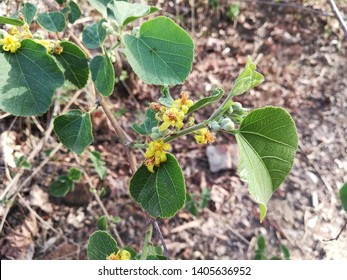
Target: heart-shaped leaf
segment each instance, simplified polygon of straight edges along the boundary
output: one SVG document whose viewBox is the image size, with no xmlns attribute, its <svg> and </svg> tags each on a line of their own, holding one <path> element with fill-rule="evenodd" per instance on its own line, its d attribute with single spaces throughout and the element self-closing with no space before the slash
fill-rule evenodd
<svg viewBox="0 0 347 280">
<path fill-rule="evenodd" d="M 17 52 L 13 54 L 0 50 L 0 63 L 1 67 L 0 76 L 0 109 L 18 116 L 28 116 L 41 115 L 48 110 L 52 102 L 53 92 L 64 83 L 64 77 L 58 66 L 52 57 L 47 52 L 46 48 L 30 39 L 26 39 L 21 42 L 21 48 Z"/>
<path fill-rule="evenodd" d="M 35 17 L 37 10 L 36 6 L 30 3 L 24 3 L 21 12 L 23 15 L 27 24 L 30 24 L 34 17 Z"/>
<path fill-rule="evenodd" d="M 204 97 L 196 102 L 189 108 L 188 113 L 191 113 L 201 108 L 218 101 L 224 94 L 224 90 L 223 90 L 219 88 L 215 88 L 211 96 Z"/>
<path fill-rule="evenodd" d="M 92 75 L 92 79 L 98 91 L 104 96 L 108 96 L 112 94 L 114 90 L 115 78 L 115 76 L 114 69 L 109 57 L 105 55 L 106 56 L 95 56 L 90 63 L 90 68 Z"/>
<path fill-rule="evenodd" d="M 142 24 L 139 31 L 138 36 L 135 36 L 127 34 L 123 36 L 125 47 L 124 52 L 127 56 L 128 60 L 134 71 L 142 81 L 148 84 L 163 85 L 171 85 L 182 84 L 191 70 L 192 66 L 194 51 L 194 44 L 190 35 L 170 19 L 166 17 L 161 16 L 148 21 Z"/>
<path fill-rule="evenodd" d="M 153 217 L 169 218 L 173 216 L 184 206 L 186 194 L 186 191 L 184 179 L 182 171 L 175 157 L 167 152 L 167 161 L 163 163 L 162 162 L 158 168 L 156 168 L 154 173 L 149 172 L 146 166 L 142 164 L 132 177 L 130 183 L 130 193 L 134 200 L 138 203 Z"/>
<path fill-rule="evenodd" d="M 95 231 L 90 237 L 88 241 L 87 252 L 89 261 L 90 260 L 106 260 L 108 256 L 112 254 L 113 253 L 117 253 L 119 249 L 117 243 L 114 239 L 108 232 L 104 231 Z"/>
<path fill-rule="evenodd" d="M 158 125 L 158 120 L 155 118 L 156 112 L 151 109 L 148 109 L 146 112 L 146 117 L 143 123 L 139 124 L 134 123 L 132 124 L 132 128 L 137 132 L 142 135 L 147 135 L 151 134 L 152 130 L 152 128 Z"/>
<path fill-rule="evenodd" d="M 53 54 L 63 67 L 65 71 L 64 72 L 65 78 L 77 87 L 82 89 L 86 85 L 89 75 L 89 70 L 87 57 L 85 53 L 76 45 L 70 42 L 61 42 L 59 46 L 63 47 L 63 52 L 59 54 Z"/>
<path fill-rule="evenodd" d="M 107 12 L 108 12 L 108 16 L 113 19 L 117 22 L 119 26 L 124 26 L 135 20 L 143 17 L 155 12 L 159 10 L 158 8 L 137 3 L 129 3 L 121 1 L 112 1 L 106 6 L 108 7 Z"/>
<path fill-rule="evenodd" d="M 68 18 L 69 22 L 73 24 L 76 20 L 80 18 L 82 14 L 80 9 L 78 5 L 73 1 L 70 1 L 68 5 L 68 6 L 70 9 L 70 13 L 68 14 Z"/>
<path fill-rule="evenodd" d="M 83 114 L 80 110 L 71 110 L 66 113 L 58 116 L 54 119 L 54 128 L 55 132 L 59 139 L 66 147 L 70 149 L 77 154 L 81 154 L 87 146 L 91 144 L 93 140 L 92 129 L 92 125 L 90 115 L 88 112 Z"/>
<path fill-rule="evenodd" d="M 103 19 L 98 22 L 99 23 L 94 23 L 88 26 L 83 30 L 82 39 L 83 43 L 87 48 L 92 49 L 100 47 L 103 43 L 106 37 L 106 30 L 102 27 L 102 23 L 106 21 Z"/>
<path fill-rule="evenodd" d="M 266 206 L 273 193 L 285 179 L 289 173 L 292 167 L 298 144 L 298 138 L 295 124 L 288 112 L 282 108 L 274 107 L 266 107 L 254 110 L 248 114 L 242 122 L 240 128 L 237 133 L 236 137 L 240 153 L 240 161 L 238 170 L 240 177 L 248 181 L 250 193 L 256 202 L 260 203 L 260 218 L 262 221 L 265 216 L 267 208 Z"/>
<path fill-rule="evenodd" d="M 239 76 L 238 77 L 235 82 L 235 84 L 232 90 L 232 96 L 235 96 L 240 95 L 252 88 L 253 88 L 258 85 L 264 81 L 264 76 L 259 73 L 254 69 L 256 69 L 256 65 L 252 63 L 252 61 L 248 58 L 246 66 Z"/>
<path fill-rule="evenodd" d="M 37 19 L 37 21 L 41 27 L 51 32 L 63 32 L 66 26 L 64 14 L 60 12 L 51 12 L 49 13 L 44 13 L 38 14 Z"/>
</svg>

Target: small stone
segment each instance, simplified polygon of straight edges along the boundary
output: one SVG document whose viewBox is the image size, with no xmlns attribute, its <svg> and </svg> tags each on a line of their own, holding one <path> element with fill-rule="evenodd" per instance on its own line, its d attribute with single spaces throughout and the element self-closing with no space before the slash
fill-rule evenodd
<svg viewBox="0 0 347 280">
<path fill-rule="evenodd" d="M 206 154 L 208 158 L 209 165 L 210 171 L 215 173 L 216 172 L 223 170 L 231 169 L 236 166 L 237 166 L 237 162 L 236 161 L 234 166 L 234 157 L 237 157 L 237 153 L 233 153 L 234 148 L 233 150 L 232 146 L 228 145 L 217 145 L 213 146 L 208 146 L 206 150 Z"/>
</svg>

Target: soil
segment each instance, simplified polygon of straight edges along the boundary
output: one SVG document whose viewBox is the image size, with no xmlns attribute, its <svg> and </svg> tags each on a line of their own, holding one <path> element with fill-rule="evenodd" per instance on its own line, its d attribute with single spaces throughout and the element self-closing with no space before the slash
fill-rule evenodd
<svg viewBox="0 0 347 280">
<path fill-rule="evenodd" d="M 184 208 L 174 218 L 158 221 L 172 259 L 254 259 L 258 236 L 264 236 L 267 247 L 266 257 L 281 256 L 280 245 L 287 246 L 291 259 L 347 259 L 347 229 L 343 231 L 337 240 L 328 240 L 337 237 L 347 220 L 347 216 L 340 205 L 338 190 L 347 179 L 347 41 L 337 21 L 325 1 L 286 1 L 287 5 L 278 1 L 223 1 L 213 9 L 204 1 L 151 1 L 162 9 L 159 13 L 171 17 L 192 35 L 196 44 L 193 70 L 184 84 L 170 89 L 176 98 L 183 89 L 195 100 L 210 93 L 215 84 L 227 92 L 232 88 L 233 82 L 246 63 L 247 55 L 258 62 L 257 68 L 265 77 L 264 83 L 236 99 L 249 109 L 270 105 L 283 107 L 289 111 L 295 121 L 299 136 L 299 147 L 291 173 L 270 201 L 266 219 L 260 224 L 258 206 L 248 194 L 247 185 L 238 177 L 235 163 L 238 157 L 234 138 L 218 133 L 216 145 L 227 145 L 233 163 L 230 169 L 214 173 L 210 171 L 205 146 L 196 144 L 190 136 L 172 143 L 172 151 L 182 166 L 189 193 L 199 196 L 204 188 L 210 190 L 210 199 L 206 207 L 200 210 L 196 218 Z M 20 192 L 21 196 L 9 210 L 0 237 L 0 259 L 86 259 L 86 245 L 88 238 L 97 228 L 97 218 L 103 213 L 90 192 L 87 180 L 81 180 L 73 193 L 62 199 L 49 197 L 49 185 L 72 166 L 83 166 L 90 175 L 93 184 L 99 189 L 106 189 L 102 200 L 110 215 L 117 217 L 117 228 L 125 244 L 141 251 L 147 220 L 147 216 L 128 194 L 128 186 L 131 174 L 125 151 L 100 110 L 93 113 L 94 134 L 95 140 L 89 149 L 99 151 L 106 163 L 108 170 L 106 178 L 102 181 L 91 166 L 87 151 L 79 157 L 80 164 L 71 152 L 62 147 L 35 177 L 30 177 L 31 171 L 25 171 L 20 182 L 29 177 L 30 181 Z M 160 88 L 142 84 L 124 61 L 122 68 L 128 71 L 128 78 L 116 85 L 110 104 L 123 128 L 135 139 L 135 134 L 130 127 L 131 123 L 142 119 L 147 103 L 158 100 Z M 0 113 L 0 144 L 15 156 L 28 155 L 43 136 L 35 124 L 24 118 L 3 117 Z M 9 184 L 9 171 L 12 175 L 18 171 L 4 154 L 0 158 L 0 192 Z M 84 18 L 74 25 L 76 35 L 99 16 L 83 1 Z M 33 169 L 47 157 L 45 151 L 56 147 L 55 136 L 49 138 L 42 151 L 31 163 Z M 227 16 L 228 7 L 240 2 L 240 13 L 234 20 Z M 73 106 L 86 107 L 89 101 L 83 91 Z M 201 120 L 209 116 L 213 110 L 213 106 L 203 110 L 195 119 Z M 51 116 L 51 112 L 36 119 L 44 128 Z M 336 1 L 342 12 L 347 16 L 347 2 Z M 6 206 L 2 203 L 0 210 L 2 220 L 6 213 Z M 153 245 L 160 245 L 160 239 L 154 234 Z M 143 154 L 136 153 L 138 162 L 143 161 Z M 116 73 L 122 70 L 115 66 Z"/>
</svg>

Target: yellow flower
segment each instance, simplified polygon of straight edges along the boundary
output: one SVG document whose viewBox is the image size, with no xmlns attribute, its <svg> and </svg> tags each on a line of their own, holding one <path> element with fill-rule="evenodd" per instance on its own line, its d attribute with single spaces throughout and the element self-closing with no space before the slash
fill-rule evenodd
<svg viewBox="0 0 347 280">
<path fill-rule="evenodd" d="M 5 35 L 3 39 L 0 40 L 0 45 L 2 45 L 3 50 L 6 51 L 10 51 L 11 53 L 15 53 L 21 46 L 19 39 L 14 36 L 10 35 Z"/>
<path fill-rule="evenodd" d="M 175 106 L 180 110 L 184 112 L 184 114 L 186 114 L 191 106 L 192 106 L 194 102 L 191 100 L 190 100 L 187 92 L 183 91 L 181 94 L 181 98 L 176 100 L 173 102 L 173 106 Z"/>
<path fill-rule="evenodd" d="M 17 27 L 16 26 L 12 26 L 9 32 L 9 34 L 13 36 L 14 35 L 19 34 L 19 31 Z"/>
<path fill-rule="evenodd" d="M 183 125 L 184 112 L 182 111 L 180 111 L 176 108 L 169 108 L 171 109 L 166 109 L 162 117 L 163 123 L 160 125 L 159 130 L 159 131 L 163 131 L 167 129 L 171 126 L 176 127 L 179 129 L 181 129 L 182 128 L 184 124 Z"/>
<path fill-rule="evenodd" d="M 162 140 L 156 140 L 151 142 L 150 142 L 148 147 L 145 153 L 146 160 L 145 161 L 145 166 L 146 164 L 148 170 L 152 173 L 154 172 L 153 168 L 160 165 L 160 163 L 167 161 L 166 151 L 170 149 L 170 144 L 162 142 L 164 141 Z"/>
<path fill-rule="evenodd" d="M 35 39 L 34 41 L 39 44 L 40 44 L 46 48 L 48 53 L 52 53 L 53 51 L 54 44 L 52 44 L 52 41 L 48 40 L 39 39 Z"/>
<path fill-rule="evenodd" d="M 197 131 L 197 135 L 195 136 L 194 137 L 198 144 L 202 144 L 213 143 L 215 141 L 215 137 L 214 136 L 207 128 L 204 128 Z"/>
<path fill-rule="evenodd" d="M 129 260 L 131 259 L 131 255 L 129 251 L 125 250 L 118 250 L 118 252 L 116 253 L 111 253 L 108 257 L 107 255 L 106 260 Z"/>
</svg>

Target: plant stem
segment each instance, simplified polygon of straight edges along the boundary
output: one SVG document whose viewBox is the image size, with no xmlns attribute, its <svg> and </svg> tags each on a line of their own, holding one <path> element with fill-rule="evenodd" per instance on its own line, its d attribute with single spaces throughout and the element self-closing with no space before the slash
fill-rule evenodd
<svg viewBox="0 0 347 280">
<path fill-rule="evenodd" d="M 144 242 L 142 250 L 142 252 L 140 260 L 146 260 L 149 252 L 149 243 L 152 237 L 153 231 L 153 227 L 152 223 L 149 223 L 147 229 L 145 236 Z"/>
<path fill-rule="evenodd" d="M 177 138 L 188 134 L 203 128 L 207 126 L 208 122 L 209 121 L 205 121 L 198 124 L 185 129 L 178 132 L 172 135 L 165 137 L 164 140 L 165 143 L 171 142 L 173 140 Z"/>
<path fill-rule="evenodd" d="M 159 238 L 161 241 L 164 251 L 163 253 L 165 257 L 169 260 L 170 259 L 169 256 L 168 251 L 164 238 L 157 222 L 157 220 L 155 220 L 153 222 L 154 228 L 155 228 L 157 233 L 159 236 Z"/>
<path fill-rule="evenodd" d="M 132 146 L 133 149 L 145 149 L 149 146 L 147 144 L 133 143 Z"/>
<path fill-rule="evenodd" d="M 328 0 L 329 3 L 333 12 L 339 23 L 342 29 L 343 30 L 345 35 L 345 39 L 347 40 L 347 26 L 342 16 L 342 15 L 339 10 L 334 1 L 335 0 Z"/>
</svg>

